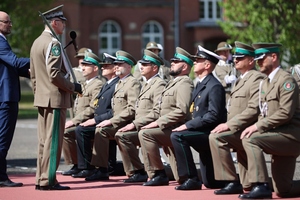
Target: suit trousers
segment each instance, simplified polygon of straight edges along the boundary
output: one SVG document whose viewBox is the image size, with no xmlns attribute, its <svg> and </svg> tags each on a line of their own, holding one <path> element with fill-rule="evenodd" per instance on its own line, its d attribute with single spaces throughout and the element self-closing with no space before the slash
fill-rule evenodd
<svg viewBox="0 0 300 200">
<path fill-rule="evenodd" d="M 243 188 L 247 188 L 251 187 L 251 183 L 249 181 L 247 171 L 248 167 L 247 160 L 247 156 L 242 144 L 242 140 L 240 139 L 241 131 L 237 132 L 226 131 L 221 133 L 214 134 L 210 134 L 209 137 L 210 148 L 211 150 L 214 167 L 214 174 L 216 180 L 233 181 L 240 181 L 243 186 Z M 239 177 L 238 177 L 235 166 L 232 159 L 231 153 L 231 149 L 235 150 L 237 154 L 238 161 Z"/>
<path fill-rule="evenodd" d="M 171 140 L 174 148 L 177 161 L 178 174 L 181 180 L 185 180 L 189 178 L 198 177 L 197 170 L 193 158 L 192 152 L 190 147 L 193 147 L 200 155 L 200 165 L 202 181 L 206 188 L 221 188 L 225 186 L 225 181 L 216 181 L 214 175 L 214 171 L 211 153 L 209 143 L 209 132 L 192 131 L 188 131 L 173 132 L 171 136 Z"/>
<path fill-rule="evenodd" d="M 273 185 L 274 190 L 279 196 L 284 197 L 290 197 L 300 195 L 300 186 L 299 182 L 293 182 L 293 177 L 295 169 L 296 160 L 300 153 L 300 143 L 297 141 L 286 137 L 283 133 L 277 132 L 265 132 L 263 133 L 255 132 L 249 138 L 245 138 L 241 141 L 247 154 L 248 162 L 248 168 L 249 180 L 251 183 L 264 182 L 268 182 L 268 173 L 264 156 L 264 152 L 271 155 L 271 169 Z"/>
<path fill-rule="evenodd" d="M 0 102 L 0 154 L 0 181 L 3 181 L 8 179 L 7 172 L 7 164 L 6 157 L 12 141 L 15 129 L 18 113 L 18 102 Z"/>
<path fill-rule="evenodd" d="M 69 165 L 73 164 L 77 164 L 77 145 L 75 132 L 76 126 L 75 126 L 65 129 L 63 140 L 63 145 L 62 149 L 64 157 L 65 163 L 65 164 Z"/>
<path fill-rule="evenodd" d="M 146 170 L 148 174 L 156 170 L 163 170 L 164 166 L 162 162 L 159 147 L 163 147 L 167 156 L 169 160 L 172 172 L 176 181 L 179 181 L 179 178 L 177 170 L 176 160 L 173 147 L 171 141 L 170 136 L 172 132 L 171 129 L 165 129 L 161 130 L 160 128 L 154 128 L 150 129 L 146 129 L 140 130 L 138 134 L 142 149 L 145 169 Z"/>
<path fill-rule="evenodd" d="M 122 158 L 124 169 L 126 173 L 128 176 L 132 174 L 133 174 L 133 172 L 137 170 L 144 169 L 144 167 L 139 157 L 139 151 L 137 147 L 141 146 L 140 145 L 140 142 L 138 136 L 138 132 L 136 131 L 129 131 L 127 132 L 118 132 L 115 134 L 115 138 L 117 143 L 119 147 Z"/>
<path fill-rule="evenodd" d="M 87 169 L 92 167 L 91 161 L 93 156 L 92 153 L 93 146 L 94 142 L 96 126 L 89 126 L 85 127 L 81 126 L 77 126 L 75 132 L 76 133 L 77 147 L 78 168 L 81 169 Z M 114 141 L 110 141 L 109 144 L 109 156 L 108 161 L 110 165 L 110 166 L 114 167 L 116 163 L 116 153 L 117 155 L 116 142 Z"/>
<path fill-rule="evenodd" d="M 62 148 L 63 139 L 66 116 L 66 109 L 62 109 L 48 108 L 38 107 L 38 126 L 37 130 L 38 134 L 38 153 L 37 162 L 36 181 L 36 185 L 44 186 L 53 185 L 57 183 L 56 176 L 56 171 L 58 167 L 60 161 Z"/>
</svg>

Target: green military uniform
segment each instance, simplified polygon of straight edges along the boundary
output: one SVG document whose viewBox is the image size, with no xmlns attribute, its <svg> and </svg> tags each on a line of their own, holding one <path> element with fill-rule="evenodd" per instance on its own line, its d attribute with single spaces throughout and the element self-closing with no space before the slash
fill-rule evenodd
<svg viewBox="0 0 300 200">
<path fill-rule="evenodd" d="M 227 121 L 226 123 L 230 130 L 220 133 L 210 134 L 209 138 L 214 166 L 215 178 L 218 180 L 223 180 L 231 182 L 238 182 L 240 177 L 243 188 L 249 188 L 251 185 L 248 180 L 247 173 L 247 157 L 240 138 L 241 132 L 248 126 L 256 122 L 259 114 L 258 103 L 258 89 L 260 81 L 264 78 L 263 74 L 255 70 L 255 65 L 253 64 L 251 69 L 246 71 L 237 81 L 231 91 L 227 108 L 228 114 Z M 235 42 L 236 50 L 233 57 L 244 59 L 245 56 L 254 58 L 254 48 L 240 42 Z M 232 159 L 230 149 L 234 148 L 237 152 L 238 161 L 239 179 L 237 175 L 235 166 Z M 240 190 L 242 194 L 242 188 Z"/>
<path fill-rule="evenodd" d="M 272 178 L 274 190 L 279 197 L 287 197 L 300 196 L 300 186 L 299 182 L 293 182 L 293 177 L 295 169 L 296 160 L 300 153 L 300 133 L 299 135 L 300 121 L 299 89 L 295 80 L 291 75 L 283 70 L 278 66 L 263 81 L 260 87 L 259 96 L 260 115 L 255 125 L 259 129 L 248 138 L 243 139 L 243 145 L 248 157 L 248 166 L 249 182 L 256 184 L 268 182 L 268 174 L 264 156 L 264 152 L 271 155 L 271 160 Z M 257 56 L 257 60 L 264 59 L 263 62 L 276 52 L 278 56 L 279 44 L 258 43 L 260 44 L 253 44 Z M 251 198 L 259 188 L 259 185 L 247 195 L 240 195 L 240 198 Z"/>
<path fill-rule="evenodd" d="M 136 130 L 132 131 L 124 132 L 117 132 L 115 136 L 117 142 L 119 146 L 123 162 L 125 172 L 128 176 L 133 172 L 144 168 L 142 163 L 139 158 L 139 155 L 136 147 L 141 145 L 138 136 L 138 132 L 142 126 L 146 125 L 151 122 L 155 121 L 159 116 L 157 113 L 152 112 L 153 108 L 158 102 L 160 96 L 166 84 L 166 82 L 160 78 L 158 74 L 156 75 L 147 80 L 147 81 L 142 88 L 137 100 L 136 105 L 135 119 L 131 122 L 135 125 Z M 143 63 L 151 63 L 159 68 L 163 63 L 162 59 L 158 56 L 150 51 L 145 50 L 143 59 L 138 62 Z"/>
</svg>

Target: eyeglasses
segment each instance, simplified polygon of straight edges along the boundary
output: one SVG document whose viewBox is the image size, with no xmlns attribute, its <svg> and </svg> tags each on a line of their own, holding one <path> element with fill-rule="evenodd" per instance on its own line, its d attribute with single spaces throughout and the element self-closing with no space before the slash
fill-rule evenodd
<svg viewBox="0 0 300 200">
<path fill-rule="evenodd" d="M 7 21 L 1 20 L 0 21 L 1 22 L 7 24 L 12 24 L 12 21 L 8 20 Z"/>
</svg>

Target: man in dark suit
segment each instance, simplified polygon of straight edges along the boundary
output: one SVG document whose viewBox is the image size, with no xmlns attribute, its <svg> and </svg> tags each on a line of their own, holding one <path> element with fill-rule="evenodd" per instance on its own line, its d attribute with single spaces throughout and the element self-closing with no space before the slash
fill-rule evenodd
<svg viewBox="0 0 300 200">
<path fill-rule="evenodd" d="M 115 86 L 119 79 L 115 74 L 116 68 L 113 63 L 116 58 L 108 54 L 104 54 L 105 57 L 103 62 L 101 63 L 102 67 L 102 75 L 107 78 L 108 81 L 106 83 L 102 88 L 95 101 L 93 102 L 95 106 L 95 111 L 94 118 L 88 120 L 84 122 L 77 126 L 75 131 L 76 135 L 77 145 L 77 149 L 78 169 L 82 169 L 79 172 L 75 169 L 70 169 L 70 174 L 72 171 L 77 172 L 71 175 L 75 178 L 84 178 L 93 174 L 94 170 L 94 166 L 90 164 L 92 156 L 92 141 L 95 135 L 96 125 L 101 122 L 112 117 L 113 116 L 111 104 L 111 99 L 115 90 Z M 112 154 L 116 158 L 116 152 Z M 114 149 L 116 148 L 116 145 L 113 145 Z"/>
<path fill-rule="evenodd" d="M 181 182 L 180 186 L 175 187 L 176 190 L 200 190 L 203 182 L 207 188 L 216 188 L 224 186 L 223 182 L 215 180 L 212 159 L 209 144 L 209 135 L 211 130 L 218 124 L 226 121 L 225 90 L 219 81 L 213 76 L 212 71 L 214 70 L 215 66 L 221 58 L 214 53 L 205 49 L 199 45 L 198 50 L 195 56 L 193 56 L 194 60 L 194 71 L 198 78 L 198 82 L 195 89 L 193 91 L 191 108 L 190 110 L 193 114 L 193 119 L 188 121 L 184 124 L 172 130 L 171 139 L 175 152 L 177 163 L 178 174 Z M 200 164 L 202 183 L 198 177 L 197 170 L 195 165 L 190 147 L 193 147 L 200 155 Z"/>
<path fill-rule="evenodd" d="M 11 33 L 12 23 L 8 14 L 0 10 L 0 92 L 1 90 L 0 97 L 0 187 L 19 187 L 23 185 L 22 183 L 15 183 L 11 181 L 8 177 L 6 172 L 7 168 L 6 157 L 12 141 L 18 114 L 18 103 L 20 99 L 20 89 L 19 76 L 29 77 L 29 69 L 30 65 L 29 58 L 19 58 L 13 53 L 11 48 L 6 38 L 7 35 Z"/>
</svg>

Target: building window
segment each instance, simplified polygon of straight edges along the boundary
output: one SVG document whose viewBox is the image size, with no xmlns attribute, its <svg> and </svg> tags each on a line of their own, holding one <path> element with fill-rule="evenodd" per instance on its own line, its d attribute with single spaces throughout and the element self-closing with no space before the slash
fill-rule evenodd
<svg viewBox="0 0 300 200">
<path fill-rule="evenodd" d="M 110 20 L 104 22 L 100 25 L 98 37 L 99 39 L 99 49 L 98 51 L 99 55 L 103 53 L 107 53 L 113 55 L 119 50 L 121 49 L 121 29 L 117 22 Z"/>
<path fill-rule="evenodd" d="M 159 44 L 164 45 L 163 37 L 164 33 L 161 24 L 155 21 L 149 21 L 145 23 L 142 28 L 142 50 L 145 49 L 146 46 L 149 41 L 153 42 L 153 41 Z M 163 56 L 163 52 L 161 52 L 161 56 Z"/>
<path fill-rule="evenodd" d="M 199 13 L 201 22 L 202 21 L 214 21 L 221 20 L 222 18 L 221 14 L 222 12 L 221 8 L 219 4 L 220 1 L 221 3 L 221 0 L 199 0 L 200 3 L 199 8 L 200 6 L 200 11 Z"/>
</svg>

